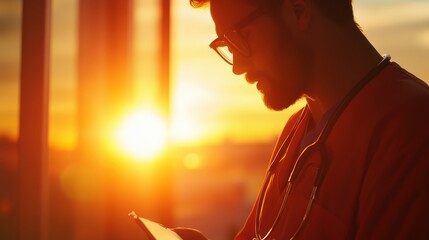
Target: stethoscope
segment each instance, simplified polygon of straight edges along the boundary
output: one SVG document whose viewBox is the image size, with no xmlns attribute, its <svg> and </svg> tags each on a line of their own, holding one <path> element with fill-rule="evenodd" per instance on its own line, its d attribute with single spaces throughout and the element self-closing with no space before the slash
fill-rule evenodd
<svg viewBox="0 0 429 240">
<path fill-rule="evenodd" d="M 303 149 L 296 160 L 288 179 L 282 203 L 278 211 L 273 223 L 268 231 L 262 236 L 260 232 L 262 210 L 268 186 L 274 176 L 274 171 L 282 159 L 285 152 L 291 142 L 292 138 L 299 126 L 302 122 L 307 111 L 307 107 L 302 111 L 300 117 L 284 141 L 275 155 L 273 160 L 269 166 L 261 191 L 260 196 L 257 201 L 255 220 L 255 238 L 252 240 L 267 240 L 270 235 L 278 224 L 280 219 L 284 212 L 286 203 L 288 199 L 294 182 L 298 176 L 304 164 L 304 159 L 314 152 L 320 153 L 320 164 L 314 180 L 312 191 L 302 219 L 297 229 L 289 239 L 294 239 L 300 232 L 303 228 L 306 222 L 308 217 L 318 190 L 322 182 L 328 167 L 328 163 L 326 151 L 324 144 L 337 120 L 353 98 L 357 95 L 364 86 L 384 69 L 390 62 L 391 57 L 387 54 L 383 58 L 381 62 L 364 76 L 339 103 L 320 132 L 315 141 Z"/>
</svg>

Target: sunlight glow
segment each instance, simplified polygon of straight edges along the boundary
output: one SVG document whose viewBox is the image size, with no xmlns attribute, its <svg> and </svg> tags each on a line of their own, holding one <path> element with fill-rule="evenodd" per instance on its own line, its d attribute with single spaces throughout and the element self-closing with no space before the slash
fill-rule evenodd
<svg viewBox="0 0 429 240">
<path fill-rule="evenodd" d="M 165 122 L 159 113 L 149 110 L 140 110 L 132 113 L 124 119 L 118 130 L 118 140 L 122 150 L 132 157 L 142 161 L 149 161 L 161 153 L 166 144 L 167 134 L 167 130 Z"/>
<path fill-rule="evenodd" d="M 202 163 L 201 156 L 195 153 L 189 153 L 184 157 L 184 161 L 183 162 L 184 166 L 188 169 L 193 170 L 200 168 L 202 165 Z"/>
</svg>

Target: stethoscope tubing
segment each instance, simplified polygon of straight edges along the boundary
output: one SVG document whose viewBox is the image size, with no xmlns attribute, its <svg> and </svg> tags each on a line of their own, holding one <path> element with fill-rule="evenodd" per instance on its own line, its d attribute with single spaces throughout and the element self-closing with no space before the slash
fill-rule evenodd
<svg viewBox="0 0 429 240">
<path fill-rule="evenodd" d="M 316 140 L 302 151 L 296 161 L 289 176 L 285 194 L 282 204 L 272 225 L 264 237 L 259 234 L 261 211 L 270 178 L 274 176 L 274 170 L 283 157 L 284 152 L 291 142 L 292 137 L 303 120 L 305 115 L 308 110 L 306 106 L 302 112 L 300 118 L 296 123 L 293 128 L 284 141 L 275 155 L 273 160 L 270 164 L 262 187 L 260 196 L 257 201 L 255 220 L 255 232 L 256 240 L 266 240 L 278 224 L 285 207 L 293 182 L 297 178 L 298 169 L 302 168 L 303 162 L 300 160 L 313 149 L 319 150 L 321 154 L 321 158 L 326 160 L 326 150 L 323 146 L 336 122 L 351 101 L 360 91 L 368 83 L 384 69 L 390 62 L 391 56 L 388 54 L 383 57 L 381 62 L 364 76 L 348 93 L 341 101 L 336 108 L 319 134 Z M 308 205 L 304 216 L 296 232 L 290 239 L 294 239 L 302 229 L 307 219 L 311 205 L 322 182 L 328 167 L 328 162 L 320 164 L 323 169 L 319 170 L 314 182 L 311 198 Z"/>
</svg>

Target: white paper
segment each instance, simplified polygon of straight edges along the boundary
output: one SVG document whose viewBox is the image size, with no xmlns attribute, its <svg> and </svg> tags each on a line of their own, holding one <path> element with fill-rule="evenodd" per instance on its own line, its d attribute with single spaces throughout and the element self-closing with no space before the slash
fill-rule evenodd
<svg viewBox="0 0 429 240">
<path fill-rule="evenodd" d="M 165 227 L 160 224 L 149 220 L 144 218 L 139 217 L 139 220 L 143 222 L 149 230 L 157 240 L 183 240 L 179 235 L 170 229 Z"/>
</svg>

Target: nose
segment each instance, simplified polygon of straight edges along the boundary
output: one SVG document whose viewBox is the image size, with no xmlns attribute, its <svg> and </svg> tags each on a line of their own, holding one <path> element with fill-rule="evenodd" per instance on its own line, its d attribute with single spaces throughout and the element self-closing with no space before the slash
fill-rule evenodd
<svg viewBox="0 0 429 240">
<path fill-rule="evenodd" d="M 250 61 L 248 58 L 243 56 L 239 54 L 235 54 L 233 58 L 233 63 L 232 70 L 234 74 L 239 75 L 246 73 L 249 69 Z"/>
</svg>

